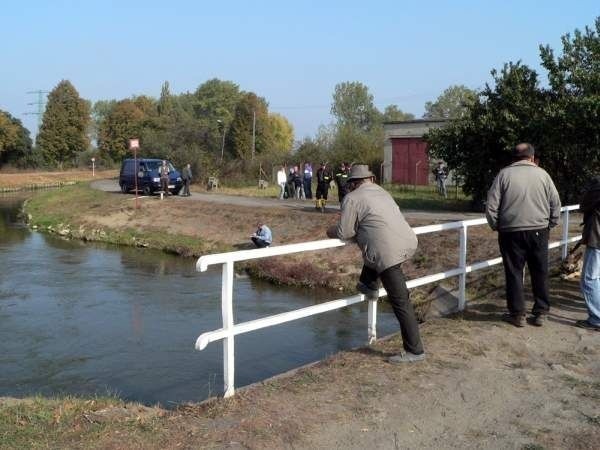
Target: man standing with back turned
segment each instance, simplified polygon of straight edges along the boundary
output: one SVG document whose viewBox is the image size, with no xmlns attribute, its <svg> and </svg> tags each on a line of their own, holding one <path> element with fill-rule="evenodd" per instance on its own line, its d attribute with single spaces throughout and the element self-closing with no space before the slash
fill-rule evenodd
<svg viewBox="0 0 600 450">
<path fill-rule="evenodd" d="M 344 240 L 355 240 L 363 255 L 363 268 L 356 288 L 370 300 L 378 299 L 378 278 L 381 280 L 400 326 L 405 352 L 388 359 L 392 363 L 404 363 L 424 360 L 425 356 L 415 313 L 409 299 L 409 295 L 401 265 L 415 253 L 418 244 L 416 235 L 405 220 L 398 206 L 390 195 L 382 188 L 373 182 L 374 175 L 370 171 L 367 165 L 358 164 L 352 166 L 347 182 L 348 192 L 342 203 L 340 221 L 326 231 L 329 238 L 338 238 Z"/>
<path fill-rule="evenodd" d="M 525 303 L 523 293 L 524 266 L 527 262 L 531 278 L 534 301 L 530 323 L 536 326 L 542 326 L 549 311 L 548 262 L 548 245 L 549 229 L 557 225 L 559 221 L 561 204 L 555 185 L 548 174 L 534 163 L 534 147 L 528 143 L 520 143 L 515 147 L 513 154 L 515 161 L 498 173 L 488 193 L 486 215 L 487 220 L 491 228 L 498 232 L 498 239 L 505 272 L 508 314 L 503 319 L 517 327 L 523 327 L 525 322 Z"/>
</svg>

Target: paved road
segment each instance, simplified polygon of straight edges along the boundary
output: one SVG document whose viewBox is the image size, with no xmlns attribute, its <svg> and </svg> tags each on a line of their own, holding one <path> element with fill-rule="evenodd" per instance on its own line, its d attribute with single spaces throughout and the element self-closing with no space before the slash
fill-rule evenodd
<svg viewBox="0 0 600 450">
<path fill-rule="evenodd" d="M 249 207 L 265 207 L 288 208 L 296 210 L 314 210 L 314 203 L 310 200 L 281 200 L 273 198 L 247 197 L 214 193 L 192 192 L 192 195 L 185 200 L 188 201 L 196 201 L 226 204 Z M 443 212 L 429 211 L 403 210 L 403 214 L 408 218 L 419 220 L 432 220 L 455 221 L 482 217 L 482 213 Z M 97 180 L 92 182 L 91 186 L 96 189 L 108 192 L 120 193 L 120 189 L 117 181 L 112 179 L 107 180 Z M 331 211 L 335 211 L 339 210 L 339 206 L 336 202 L 328 205 L 327 208 Z"/>
</svg>

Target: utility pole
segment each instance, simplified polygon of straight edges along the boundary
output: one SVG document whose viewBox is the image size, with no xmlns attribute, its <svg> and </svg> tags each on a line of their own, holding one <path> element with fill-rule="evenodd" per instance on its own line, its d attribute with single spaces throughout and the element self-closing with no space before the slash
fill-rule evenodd
<svg viewBox="0 0 600 450">
<path fill-rule="evenodd" d="M 251 159 L 254 160 L 255 150 L 256 130 L 256 112 L 254 108 L 253 110 L 253 126 L 252 145 L 252 154 Z"/>
<path fill-rule="evenodd" d="M 29 91 L 26 93 L 30 95 L 35 93 L 38 97 L 38 100 L 35 102 L 30 102 L 26 105 L 33 106 L 37 106 L 37 111 L 32 111 L 24 113 L 24 115 L 37 115 L 37 130 L 36 135 L 39 131 L 41 124 L 45 106 L 45 96 L 49 91 L 38 90 L 36 91 Z"/>
</svg>

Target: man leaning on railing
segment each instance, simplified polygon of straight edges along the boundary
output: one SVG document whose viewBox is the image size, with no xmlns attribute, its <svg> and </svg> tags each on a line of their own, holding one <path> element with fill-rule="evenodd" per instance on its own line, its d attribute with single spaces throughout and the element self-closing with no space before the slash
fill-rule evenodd
<svg viewBox="0 0 600 450">
<path fill-rule="evenodd" d="M 400 326 L 405 352 L 391 357 L 389 361 L 393 363 L 414 362 L 424 360 L 425 355 L 414 310 L 409 298 L 409 293 L 401 265 L 415 253 L 418 244 L 416 235 L 404 218 L 393 198 L 383 189 L 373 182 L 374 175 L 370 171 L 367 165 L 355 164 L 352 168 L 346 184 L 348 191 L 341 205 L 341 215 L 338 224 L 329 228 L 326 234 L 331 238 L 338 238 L 342 240 L 355 240 L 362 252 L 364 264 L 357 287 L 370 300 L 378 299 L 378 278 L 381 280 Z"/>
</svg>

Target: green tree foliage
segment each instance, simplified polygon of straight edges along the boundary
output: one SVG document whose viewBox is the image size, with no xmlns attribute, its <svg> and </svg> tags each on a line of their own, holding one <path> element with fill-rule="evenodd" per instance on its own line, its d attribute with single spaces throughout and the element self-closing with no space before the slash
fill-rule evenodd
<svg viewBox="0 0 600 450">
<path fill-rule="evenodd" d="M 48 165 L 73 165 L 76 160 L 77 153 L 88 150 L 90 143 L 89 137 L 90 113 L 90 103 L 80 97 L 74 86 L 67 80 L 62 80 L 50 93 L 37 140 L 37 144 L 45 160 Z"/>
<path fill-rule="evenodd" d="M 271 144 L 271 151 L 274 157 L 278 155 L 284 157 L 290 154 L 292 149 L 294 137 L 294 130 L 292 124 L 282 115 L 275 113 L 271 113 L 268 117 L 272 141 Z"/>
<path fill-rule="evenodd" d="M 373 96 L 369 91 L 367 86 L 359 82 L 343 82 L 336 85 L 334 89 L 331 113 L 340 127 L 348 127 L 355 130 L 364 131 L 370 131 L 375 126 L 380 125 L 380 114 L 373 102 Z"/>
<path fill-rule="evenodd" d="M 563 53 L 557 59 L 549 47 L 541 47 L 542 66 L 548 71 L 549 87 L 540 87 L 537 72 L 519 63 L 509 63 L 499 72 L 493 71 L 494 83 L 485 87 L 463 115 L 444 128 L 430 132 L 427 138 L 433 155 L 443 159 L 464 179 L 466 192 L 472 194 L 475 201 L 481 204 L 496 173 L 510 161 L 510 151 L 516 143 L 526 141 L 534 145 L 542 167 L 548 171 L 557 185 L 563 202 L 576 201 L 580 190 L 589 176 L 600 170 L 600 17 L 594 30 L 586 28 L 584 32 L 576 31 L 573 36 L 567 35 L 562 38 Z"/>
<path fill-rule="evenodd" d="M 473 105 L 477 97 L 477 92 L 468 88 L 463 85 L 454 85 L 449 87 L 439 96 L 435 102 L 427 102 L 425 105 L 425 114 L 422 116 L 427 119 L 456 119 L 460 118 L 466 114 L 470 106 Z"/>
<path fill-rule="evenodd" d="M 227 135 L 226 144 L 226 148 L 229 154 L 243 160 L 252 160 L 253 144 L 253 127 L 255 134 L 255 156 L 271 150 L 272 140 L 272 134 L 269 127 L 270 123 L 266 101 L 262 98 L 253 93 L 244 93 L 237 104 L 232 122 Z"/>
<path fill-rule="evenodd" d="M 397 105 L 388 105 L 384 110 L 382 119 L 384 122 L 403 121 L 410 120 L 414 120 L 415 118 L 414 114 L 405 112 L 400 109 Z"/>
<path fill-rule="evenodd" d="M 32 142 L 29 131 L 22 125 L 21 121 L 13 117 L 8 112 L 0 111 L 0 166 L 8 163 L 20 167 L 35 167 L 40 164 L 40 160 L 36 159 L 32 149 Z"/>
<path fill-rule="evenodd" d="M 143 125 L 147 117 L 143 110 L 131 99 L 118 101 L 102 122 L 99 130 L 98 145 L 102 157 L 116 161 L 120 161 L 129 155 L 128 144 L 128 140 L 134 138 L 139 138 L 142 131 Z"/>
</svg>

